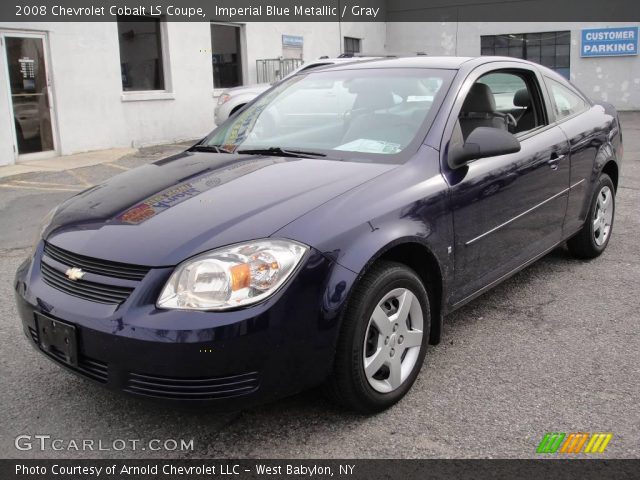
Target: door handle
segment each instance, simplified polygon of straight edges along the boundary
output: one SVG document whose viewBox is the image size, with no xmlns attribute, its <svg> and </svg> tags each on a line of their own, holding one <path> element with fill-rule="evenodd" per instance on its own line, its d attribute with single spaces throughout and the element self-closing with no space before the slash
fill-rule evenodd
<svg viewBox="0 0 640 480">
<path fill-rule="evenodd" d="M 547 163 L 553 171 L 558 169 L 558 164 L 565 156 L 564 154 L 560 155 L 556 153 L 552 153 L 550 160 Z"/>
</svg>

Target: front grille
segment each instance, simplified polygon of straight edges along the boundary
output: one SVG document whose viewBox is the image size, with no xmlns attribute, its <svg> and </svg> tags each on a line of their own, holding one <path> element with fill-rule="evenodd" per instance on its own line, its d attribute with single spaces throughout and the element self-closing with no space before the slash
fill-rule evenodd
<svg viewBox="0 0 640 480">
<path fill-rule="evenodd" d="M 245 395 L 254 392 L 259 386 L 258 372 L 252 372 L 244 374 L 222 377 L 185 379 L 179 378 L 169 378 L 136 373 L 130 373 L 125 389 L 129 392 L 152 397 L 172 399 L 204 400 Z"/>
<path fill-rule="evenodd" d="M 106 363 L 84 356 L 80 356 L 78 360 L 78 370 L 85 375 L 93 379 L 102 383 L 106 383 L 108 378 L 108 367 Z"/>
<path fill-rule="evenodd" d="M 133 265 L 97 259 L 69 252 L 46 242 L 44 248 L 44 254 L 53 259 L 67 266 L 80 268 L 86 272 L 92 273 L 109 277 L 131 280 L 142 280 L 151 268 L 145 266 Z"/>
<path fill-rule="evenodd" d="M 83 375 L 101 383 L 107 383 L 108 377 L 108 368 L 107 364 L 98 360 L 82 355 L 79 356 L 78 361 L 78 366 L 69 365 L 66 361 L 64 354 L 61 352 L 55 351 L 46 351 L 41 349 L 42 352 L 55 361 L 62 364 L 71 369 Z M 38 331 L 31 327 L 29 327 L 29 332 L 33 341 L 40 349 Z"/>
<path fill-rule="evenodd" d="M 64 273 L 59 271 L 43 262 L 41 262 L 41 267 L 42 277 L 45 283 L 52 287 L 71 295 L 90 301 L 106 304 L 119 304 L 125 301 L 129 296 L 134 288 L 108 285 L 82 280 L 73 281 L 66 277 Z"/>
<path fill-rule="evenodd" d="M 37 330 L 31 327 L 28 327 L 29 332 L 34 343 L 39 344 L 39 334 Z"/>
<path fill-rule="evenodd" d="M 106 363 L 87 357 L 81 355 L 78 359 L 78 366 L 76 367 L 67 363 L 63 354 L 56 351 L 44 351 L 48 356 L 71 369 L 85 376 L 102 383 L 106 383 L 108 379 L 108 368 Z"/>
</svg>

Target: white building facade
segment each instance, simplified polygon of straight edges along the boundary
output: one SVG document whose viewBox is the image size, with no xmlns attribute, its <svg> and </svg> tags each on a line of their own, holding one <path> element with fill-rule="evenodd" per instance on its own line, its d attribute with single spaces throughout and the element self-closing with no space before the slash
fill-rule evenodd
<svg viewBox="0 0 640 480">
<path fill-rule="evenodd" d="M 554 69 L 568 78 L 593 100 L 611 102 L 618 110 L 640 110 L 640 57 L 638 53 L 638 23 L 549 22 L 388 22 L 387 27 L 387 50 L 392 51 L 407 51 L 422 50 L 431 55 L 450 55 L 465 56 L 496 55 L 526 58 Z M 624 48 L 635 43 L 635 49 L 629 48 L 614 55 L 583 56 L 583 34 L 594 30 L 599 34 L 623 30 L 619 36 L 627 38 L 618 42 L 604 40 L 602 44 L 614 43 Z M 629 38 L 635 32 L 634 38 Z"/>
<path fill-rule="evenodd" d="M 325 55 L 336 56 L 343 52 L 345 38 L 358 40 L 361 51 L 384 52 L 386 26 L 382 23 L 249 23 L 241 25 L 200 22 L 132 22 L 0 23 L 0 165 L 100 149 L 158 144 L 197 138 L 212 130 L 214 106 L 221 88 L 257 82 L 256 60 L 298 55 L 307 61 Z M 297 44 L 292 48 L 285 43 L 293 38 Z"/>
</svg>

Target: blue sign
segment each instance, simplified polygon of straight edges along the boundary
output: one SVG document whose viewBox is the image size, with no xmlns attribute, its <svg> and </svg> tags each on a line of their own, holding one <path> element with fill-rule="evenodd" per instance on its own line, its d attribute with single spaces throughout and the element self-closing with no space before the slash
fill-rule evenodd
<svg viewBox="0 0 640 480">
<path fill-rule="evenodd" d="M 588 29 L 582 30 L 581 57 L 613 56 L 634 55 L 638 55 L 638 27 L 622 27 L 618 28 L 608 28 Z"/>
<path fill-rule="evenodd" d="M 287 35 L 282 35 L 282 45 L 300 47 L 304 46 L 303 45 L 303 36 Z"/>
</svg>

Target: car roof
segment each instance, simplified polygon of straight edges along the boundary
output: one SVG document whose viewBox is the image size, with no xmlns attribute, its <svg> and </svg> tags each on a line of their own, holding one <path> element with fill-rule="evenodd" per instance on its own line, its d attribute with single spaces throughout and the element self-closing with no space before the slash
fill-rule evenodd
<svg viewBox="0 0 640 480">
<path fill-rule="evenodd" d="M 589 98 L 583 92 L 568 79 L 549 68 L 537 63 L 514 57 L 494 56 L 461 57 L 451 56 L 431 56 L 419 55 L 408 57 L 368 57 L 364 58 L 360 57 L 359 61 L 355 61 L 351 58 L 343 59 L 352 61 L 336 63 L 318 68 L 317 70 L 325 71 L 332 70 L 339 70 L 405 68 L 417 68 L 459 70 L 463 69 L 470 71 L 479 66 L 494 63 L 512 63 L 516 68 L 518 64 L 526 65 L 535 69 L 541 74 L 563 84 L 570 86 L 586 99 Z"/>
<path fill-rule="evenodd" d="M 358 69 L 381 68 L 422 68 L 445 69 L 453 69 L 458 70 L 463 66 L 473 68 L 484 64 L 496 62 L 507 62 L 524 64 L 541 68 L 540 65 L 522 59 L 511 57 L 485 56 L 473 57 L 441 56 L 430 56 L 418 55 L 420 56 L 389 58 L 375 58 L 364 61 L 356 62 L 351 62 L 347 64 L 336 64 L 323 68 L 323 70 Z"/>
<path fill-rule="evenodd" d="M 332 58 L 326 57 L 328 58 L 321 58 L 302 63 L 295 69 L 283 78 L 287 78 L 298 74 L 316 66 L 318 70 L 334 66 L 338 64 L 353 63 L 364 61 L 374 60 L 384 58 L 382 57 L 336 57 Z"/>
<path fill-rule="evenodd" d="M 316 64 L 333 64 L 352 63 L 356 63 L 361 61 L 378 60 L 386 57 L 376 56 L 368 56 L 366 57 L 344 57 L 320 58 L 315 60 L 311 60 L 302 64 L 305 66 Z"/>
<path fill-rule="evenodd" d="M 473 59 L 472 57 L 462 57 L 444 56 L 438 57 L 418 56 L 408 57 L 374 58 L 369 60 L 352 63 L 348 65 L 335 65 L 332 69 L 353 68 L 431 68 L 458 69 L 464 63 Z"/>
</svg>

